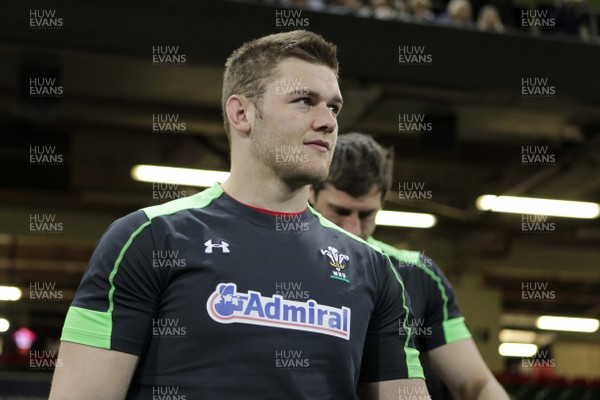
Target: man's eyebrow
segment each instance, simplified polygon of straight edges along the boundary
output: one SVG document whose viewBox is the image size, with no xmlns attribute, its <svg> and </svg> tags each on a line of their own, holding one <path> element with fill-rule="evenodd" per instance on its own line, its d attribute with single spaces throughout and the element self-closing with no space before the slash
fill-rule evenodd
<svg viewBox="0 0 600 400">
<path fill-rule="evenodd" d="M 334 96 L 332 100 L 336 103 L 338 103 L 341 107 L 343 104 L 343 98 L 341 96 L 335 95 L 337 96 Z"/>
<path fill-rule="evenodd" d="M 303 94 L 306 96 L 313 98 L 319 98 L 321 97 L 321 93 L 315 90 L 307 88 L 303 88 L 305 89 L 299 89 L 290 94 L 293 95 Z M 332 102 L 337 103 L 341 106 L 342 104 L 343 106 L 343 100 L 341 96 L 339 95 L 335 95 L 331 100 Z"/>
<path fill-rule="evenodd" d="M 377 211 L 376 207 L 375 209 L 371 209 L 359 210 L 359 214 L 370 214 Z"/>
<path fill-rule="evenodd" d="M 332 208 L 339 211 L 350 212 L 354 211 L 354 210 L 346 208 L 342 206 L 337 205 L 333 203 L 329 202 L 328 205 Z M 371 213 L 377 211 L 377 207 L 372 209 L 363 209 L 357 210 L 358 214 Z"/>
<path fill-rule="evenodd" d="M 350 212 L 352 212 L 352 210 L 346 208 L 335 204 L 330 202 L 328 202 L 329 207 L 337 211 Z"/>
</svg>

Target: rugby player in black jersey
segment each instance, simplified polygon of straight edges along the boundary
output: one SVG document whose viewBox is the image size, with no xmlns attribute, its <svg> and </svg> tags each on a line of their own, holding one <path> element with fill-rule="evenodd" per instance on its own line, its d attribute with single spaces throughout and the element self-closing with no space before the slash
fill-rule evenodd
<svg viewBox="0 0 600 400">
<path fill-rule="evenodd" d="M 441 270 L 430 258 L 416 251 L 400 250 L 380 241 L 375 240 L 372 236 L 376 226 L 375 219 L 391 186 L 392 174 L 393 152 L 385 149 L 370 136 L 358 133 L 350 133 L 339 136 L 327 180 L 313 186 L 311 190 L 311 202 L 317 211 L 341 227 L 379 247 L 390 257 L 401 275 L 406 291 L 411 299 L 414 322 L 413 332 L 425 371 L 426 381 L 433 400 L 451 399 L 450 391 L 456 400 L 509 400 L 508 396 L 483 361 L 461 315 L 452 287 Z"/>
<path fill-rule="evenodd" d="M 228 180 L 195 195 L 137 211 L 114 222 L 101 239 L 87 267 L 64 324 L 59 357 L 62 365 L 55 372 L 50 400 L 158 399 L 163 398 L 217 400 L 250 399 L 273 400 L 357 399 L 402 399 L 402 393 L 428 396 L 410 328 L 409 303 L 399 277 L 389 259 L 379 249 L 340 229 L 307 206 L 310 184 L 326 179 L 337 136 L 337 117 L 343 102 L 338 83 L 336 47 L 312 32 L 294 31 L 264 37 L 247 43 L 232 53 L 225 66 L 222 103 L 225 126 L 231 142 L 231 174 Z M 300 283 L 307 296 L 293 299 L 278 290 L 280 282 Z M 284 354 L 301 354 L 301 363 L 291 368 L 279 358 Z M 293 229 L 278 229 L 280 220 L 294 218 Z M 283 161 L 277 155 L 289 148 L 297 157 Z M 156 257 L 171 257 L 183 262 L 155 263 Z"/>
</svg>

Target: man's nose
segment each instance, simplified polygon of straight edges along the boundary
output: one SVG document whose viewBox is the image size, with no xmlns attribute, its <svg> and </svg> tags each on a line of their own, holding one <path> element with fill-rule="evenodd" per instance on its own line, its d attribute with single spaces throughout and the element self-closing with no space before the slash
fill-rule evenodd
<svg viewBox="0 0 600 400">
<path fill-rule="evenodd" d="M 337 120 L 327 105 L 323 104 L 319 104 L 315 112 L 317 113 L 315 117 L 313 129 L 317 131 L 321 131 L 327 133 L 332 133 L 337 126 Z"/>
<path fill-rule="evenodd" d="M 343 221 L 342 228 L 355 235 L 360 236 L 361 236 L 361 227 L 360 220 L 357 213 L 353 213 L 350 215 L 345 217 Z"/>
</svg>

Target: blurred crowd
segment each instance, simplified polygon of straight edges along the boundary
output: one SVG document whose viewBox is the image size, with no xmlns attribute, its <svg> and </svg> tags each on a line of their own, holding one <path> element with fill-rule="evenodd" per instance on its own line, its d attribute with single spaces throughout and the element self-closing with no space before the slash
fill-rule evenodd
<svg viewBox="0 0 600 400">
<path fill-rule="evenodd" d="M 491 32 L 518 31 L 526 31 L 536 34 L 559 35 L 572 35 L 588 38 L 590 34 L 590 21 L 593 16 L 585 0 L 557 0 L 553 6 L 542 2 L 538 3 L 530 2 L 532 8 L 525 8 L 514 5 L 512 0 L 259 0 L 255 2 L 288 8 L 303 9 L 339 14 L 344 14 L 370 18 L 408 21 L 420 23 L 443 24 Z"/>
</svg>

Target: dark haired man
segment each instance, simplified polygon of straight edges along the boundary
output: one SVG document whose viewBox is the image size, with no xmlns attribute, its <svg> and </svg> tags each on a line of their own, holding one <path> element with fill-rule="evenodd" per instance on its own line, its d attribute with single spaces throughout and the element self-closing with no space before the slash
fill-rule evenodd
<svg viewBox="0 0 600 400">
<path fill-rule="evenodd" d="M 372 238 L 375 227 L 375 216 L 382 207 L 385 196 L 391 186 L 392 174 L 393 152 L 382 147 L 372 137 L 359 133 L 352 133 L 339 136 L 327 180 L 312 186 L 310 198 L 314 208 L 339 226 L 379 247 L 391 258 L 400 274 L 412 303 L 412 308 L 415 324 L 412 328 L 423 365 L 432 367 L 443 380 L 458 400 L 508 400 L 509 398 L 482 360 L 460 313 L 451 285 L 437 265 L 429 258 L 415 251 L 400 250 Z M 449 395 L 433 373 L 426 368 L 427 384 L 433 400 L 447 399 Z"/>
<path fill-rule="evenodd" d="M 342 107 L 335 46 L 312 32 L 294 31 L 264 37 L 244 44 L 227 59 L 223 88 L 223 116 L 231 147 L 231 174 L 228 180 L 196 195 L 137 211 L 115 222 L 98 243 L 66 318 L 59 357 L 63 365 L 56 369 L 50 400 L 160 399 L 164 398 L 218 400 L 251 399 L 271 400 L 356 399 L 358 389 L 362 399 L 397 399 L 400 390 L 427 394 L 422 378 L 422 371 L 410 337 L 408 305 L 401 282 L 388 258 L 380 251 L 340 229 L 307 207 L 309 184 L 326 178 L 337 136 L 337 115 Z M 186 262 L 178 267 L 156 268 L 153 261 L 166 255 Z M 300 284 L 308 296 L 290 297 L 279 289 L 286 283 Z M 280 219 L 295 219 L 301 228 L 282 232 L 277 230 Z M 290 149 L 294 156 L 284 162 L 277 156 Z M 294 82 L 294 87 L 280 87 L 286 82 Z"/>
</svg>

